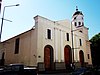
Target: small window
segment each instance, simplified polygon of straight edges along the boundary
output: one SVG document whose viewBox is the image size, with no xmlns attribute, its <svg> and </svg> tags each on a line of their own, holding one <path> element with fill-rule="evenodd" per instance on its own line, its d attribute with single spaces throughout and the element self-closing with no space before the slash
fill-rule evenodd
<svg viewBox="0 0 100 75">
<path fill-rule="evenodd" d="M 87 53 L 88 59 L 90 59 L 89 53 L 88 55 Z"/>
<path fill-rule="evenodd" d="M 80 27 L 81 23 L 81 22 L 78 22 Z"/>
<path fill-rule="evenodd" d="M 18 37 L 15 42 L 15 54 L 18 54 L 19 52 L 19 45 L 20 39 Z"/>
<path fill-rule="evenodd" d="M 82 41 L 83 40 L 79 39 L 80 43 L 80 46 L 82 46 Z"/>
<path fill-rule="evenodd" d="M 66 36 L 68 42 L 69 40 L 69 33 L 66 33 Z"/>
<path fill-rule="evenodd" d="M 82 30 L 78 31 L 82 33 Z"/>
<path fill-rule="evenodd" d="M 51 39 L 51 30 L 49 29 L 47 29 L 47 38 L 50 39 Z"/>
<path fill-rule="evenodd" d="M 83 27 L 84 25 L 84 23 L 82 22 Z"/>
<path fill-rule="evenodd" d="M 75 22 L 75 26 L 77 26 L 77 22 Z"/>
<path fill-rule="evenodd" d="M 74 17 L 74 19 L 75 21 L 76 17 Z"/>
</svg>

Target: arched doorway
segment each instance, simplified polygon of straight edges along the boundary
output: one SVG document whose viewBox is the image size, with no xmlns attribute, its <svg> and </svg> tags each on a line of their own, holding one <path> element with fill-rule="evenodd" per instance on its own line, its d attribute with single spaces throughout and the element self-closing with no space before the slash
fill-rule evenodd
<svg viewBox="0 0 100 75">
<path fill-rule="evenodd" d="M 4 58 L 5 53 L 3 51 L 2 56 L 0 60 L 0 66 L 4 66 L 5 59 Z"/>
<path fill-rule="evenodd" d="M 68 45 L 66 45 L 64 49 L 64 57 L 66 68 L 69 67 L 70 67 L 70 65 L 72 62 L 72 58 L 71 47 Z"/>
<path fill-rule="evenodd" d="M 82 67 L 83 65 L 84 67 L 84 53 L 81 49 L 79 52 L 80 63 Z"/>
<path fill-rule="evenodd" d="M 46 45 L 44 49 L 44 58 L 45 70 L 52 70 L 53 68 L 53 58 L 54 60 L 53 54 L 53 50 L 52 46 L 48 45 Z"/>
</svg>

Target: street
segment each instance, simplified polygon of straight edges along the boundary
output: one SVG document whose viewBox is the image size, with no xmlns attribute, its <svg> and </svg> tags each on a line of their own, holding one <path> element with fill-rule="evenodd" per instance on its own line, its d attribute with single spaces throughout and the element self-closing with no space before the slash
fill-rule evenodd
<svg viewBox="0 0 100 75">
<path fill-rule="evenodd" d="M 67 73 L 56 73 L 54 74 L 37 74 L 40 75 L 71 75 Z"/>
</svg>

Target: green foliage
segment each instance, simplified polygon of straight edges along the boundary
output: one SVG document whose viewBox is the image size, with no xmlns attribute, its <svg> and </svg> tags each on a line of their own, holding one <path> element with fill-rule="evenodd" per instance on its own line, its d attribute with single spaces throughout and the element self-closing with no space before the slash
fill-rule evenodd
<svg viewBox="0 0 100 75">
<path fill-rule="evenodd" d="M 92 38 L 90 41 L 93 42 L 98 42 L 96 41 L 100 40 L 100 33 L 97 34 L 93 37 Z"/>
<path fill-rule="evenodd" d="M 94 66 L 99 65 L 100 67 L 100 60 L 98 60 L 100 57 L 100 33 L 97 34 L 93 37 L 92 37 L 90 41 L 92 44 L 91 45 L 91 49 L 92 57 L 93 65 L 96 65 Z"/>
<path fill-rule="evenodd" d="M 90 41 L 92 43 L 92 47 L 98 47 L 100 44 L 100 33 L 97 34 L 93 37 L 92 38 Z"/>
</svg>

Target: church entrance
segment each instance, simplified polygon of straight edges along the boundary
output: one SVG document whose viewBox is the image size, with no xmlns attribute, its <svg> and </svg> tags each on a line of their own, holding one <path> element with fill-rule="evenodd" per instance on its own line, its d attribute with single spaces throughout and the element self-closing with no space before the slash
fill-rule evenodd
<svg viewBox="0 0 100 75">
<path fill-rule="evenodd" d="M 84 53 L 81 49 L 79 52 L 80 63 L 82 67 L 83 65 L 84 67 Z"/>
<path fill-rule="evenodd" d="M 66 45 L 64 49 L 64 57 L 66 68 L 69 68 L 71 63 L 72 63 L 72 58 L 71 47 L 68 45 Z"/>
<path fill-rule="evenodd" d="M 0 60 L 0 66 L 4 66 L 5 59 L 4 58 L 5 53 L 3 51 L 2 56 Z"/>
<path fill-rule="evenodd" d="M 53 58 L 54 60 L 53 54 L 53 50 L 52 46 L 48 45 L 46 45 L 44 49 L 44 58 L 45 70 L 52 70 L 53 68 Z"/>
</svg>

